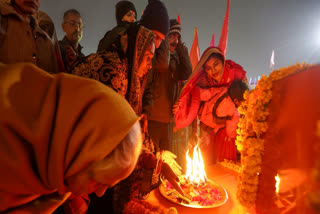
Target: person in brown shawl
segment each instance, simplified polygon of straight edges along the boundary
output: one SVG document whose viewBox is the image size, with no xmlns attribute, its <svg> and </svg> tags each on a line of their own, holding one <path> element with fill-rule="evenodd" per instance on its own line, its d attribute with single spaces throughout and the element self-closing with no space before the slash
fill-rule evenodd
<svg viewBox="0 0 320 214">
<path fill-rule="evenodd" d="M 6 65 L 0 63 L 0 187 L 0 212 L 11 213 L 51 213 L 67 199 L 71 194 L 78 196 L 95 192 L 99 196 L 103 195 L 106 189 L 112 186 L 129 175 L 136 164 L 141 147 L 141 135 L 138 117 L 127 102 L 118 94 L 111 89 L 96 81 L 62 73 L 55 75 L 48 74 L 31 63 L 25 63 Z"/>
<path fill-rule="evenodd" d="M 148 113 L 151 109 L 152 104 L 148 103 L 152 99 L 148 99 L 146 95 L 146 91 L 148 79 L 148 72 L 152 67 L 152 60 L 155 50 L 160 45 L 159 37 L 154 30 L 159 31 L 165 37 L 169 30 L 169 20 L 166 8 L 163 3 L 157 0 L 149 0 L 149 3 L 139 23 L 131 23 L 123 35 L 112 43 L 108 48 L 100 52 L 90 55 L 76 65 L 71 73 L 81 76 L 97 80 L 112 88 L 127 100 L 134 110 L 142 119 L 143 132 L 148 129 L 145 124 Z M 145 195 L 151 191 L 152 173 L 159 162 L 155 155 L 155 149 L 154 151 L 145 139 L 143 152 L 140 154 L 139 161 L 135 170 L 127 179 L 119 183 L 114 189 L 113 200 L 114 210 L 109 212 L 121 213 L 126 203 L 140 195 Z M 183 194 L 182 190 L 177 182 L 179 179 L 166 162 L 158 170 Z M 148 187 L 144 189 L 140 188 L 142 179 L 140 178 L 147 178 L 144 174 L 146 170 L 151 172 L 151 176 L 144 182 Z M 108 207 L 104 206 L 99 212 L 107 212 Z M 90 211 L 89 207 L 89 213 L 95 213 L 99 211 Z M 161 17 L 159 11 L 163 12 Z M 94 202 L 91 207 L 95 207 Z"/>
</svg>

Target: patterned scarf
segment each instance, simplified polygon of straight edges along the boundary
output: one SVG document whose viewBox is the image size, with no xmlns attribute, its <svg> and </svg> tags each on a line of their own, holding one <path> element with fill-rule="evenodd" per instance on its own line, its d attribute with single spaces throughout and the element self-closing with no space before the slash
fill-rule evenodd
<svg viewBox="0 0 320 214">
<path fill-rule="evenodd" d="M 134 110 L 138 115 L 140 115 L 142 111 L 142 101 L 143 95 L 145 88 L 147 82 L 148 76 L 146 73 L 142 78 L 138 77 L 138 70 L 141 63 L 143 59 L 144 55 L 154 36 L 154 35 L 151 31 L 147 29 L 142 26 L 140 26 L 140 27 L 137 34 L 135 45 L 134 55 L 132 68 L 131 75 L 130 89 L 127 93 L 127 99 L 130 104 Z"/>
</svg>

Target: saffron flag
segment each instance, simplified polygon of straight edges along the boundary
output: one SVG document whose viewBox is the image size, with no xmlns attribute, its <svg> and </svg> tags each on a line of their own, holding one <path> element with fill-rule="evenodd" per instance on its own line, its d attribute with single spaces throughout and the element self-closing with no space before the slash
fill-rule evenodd
<svg viewBox="0 0 320 214">
<path fill-rule="evenodd" d="M 226 55 L 227 47 L 228 31 L 229 16 L 230 0 L 228 0 L 227 3 L 227 7 L 226 11 L 223 25 L 220 38 L 219 44 L 218 46 L 220 49 L 224 54 L 225 57 Z"/>
<path fill-rule="evenodd" d="M 215 47 L 215 34 L 213 34 L 212 37 L 210 44 L 209 48 L 210 47 Z"/>
<path fill-rule="evenodd" d="M 181 23 L 180 14 L 177 15 L 177 20 L 181 26 Z"/>
<path fill-rule="evenodd" d="M 198 63 L 200 59 L 200 51 L 198 43 L 198 37 L 197 28 L 195 28 L 194 40 L 193 41 L 190 52 L 190 60 L 192 64 L 192 70 L 194 73 L 194 69 Z"/>
</svg>

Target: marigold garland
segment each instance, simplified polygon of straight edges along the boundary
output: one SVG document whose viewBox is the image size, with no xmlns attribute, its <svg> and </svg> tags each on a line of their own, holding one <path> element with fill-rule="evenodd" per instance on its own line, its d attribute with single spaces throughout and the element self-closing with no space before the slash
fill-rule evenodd
<svg viewBox="0 0 320 214">
<path fill-rule="evenodd" d="M 238 126 L 236 142 L 237 148 L 241 154 L 241 166 L 239 176 L 238 188 L 237 195 L 238 199 L 243 206 L 250 208 L 255 205 L 256 197 L 259 182 L 259 174 L 261 170 L 262 159 L 264 151 L 264 140 L 262 136 L 268 129 L 267 120 L 269 113 L 269 104 L 272 98 L 272 86 L 273 82 L 298 72 L 305 70 L 311 66 L 303 63 L 302 64 L 297 63 L 297 64 L 289 67 L 273 71 L 268 77 L 264 75 L 262 77 L 255 88 L 249 92 L 245 92 L 244 97 L 245 101 L 241 105 L 238 110 L 241 115 Z"/>
</svg>

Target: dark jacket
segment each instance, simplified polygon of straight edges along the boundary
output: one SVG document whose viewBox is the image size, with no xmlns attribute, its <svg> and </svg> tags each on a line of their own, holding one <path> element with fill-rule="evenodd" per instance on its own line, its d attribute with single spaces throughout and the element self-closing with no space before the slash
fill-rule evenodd
<svg viewBox="0 0 320 214">
<path fill-rule="evenodd" d="M 130 25 L 128 22 L 121 22 L 120 24 L 115 27 L 111 30 L 106 32 L 106 33 L 103 38 L 99 41 L 97 52 L 98 53 L 100 53 L 106 50 L 110 49 L 111 44 L 120 43 L 121 37 L 125 34 L 127 30 Z"/>
<path fill-rule="evenodd" d="M 10 64 L 21 62 L 30 62 L 50 73 L 58 73 L 59 69 L 56 52 L 53 44 L 51 40 L 43 30 L 38 25 L 34 17 L 30 16 L 29 17 L 30 22 L 16 11 L 13 6 L 4 1 L 0 1 L 0 62 Z"/>
<path fill-rule="evenodd" d="M 153 94 L 153 107 L 149 119 L 155 121 L 166 123 L 170 123 L 173 119 L 172 110 L 173 105 L 176 101 L 179 95 L 182 81 L 186 81 L 192 72 L 192 67 L 189 56 L 187 47 L 183 44 L 179 44 L 176 49 L 176 53 L 169 53 L 169 45 L 167 40 L 164 40 L 156 51 L 154 59 L 152 78 L 153 86 L 152 90 Z"/>
<path fill-rule="evenodd" d="M 70 71 L 72 66 L 76 61 L 85 56 L 81 51 L 83 47 L 79 44 L 78 46 L 78 50 L 75 50 L 72 45 L 70 41 L 68 40 L 66 36 L 64 36 L 63 40 L 59 41 L 59 45 L 61 53 L 62 60 L 66 70 L 68 73 L 72 73 Z"/>
</svg>

